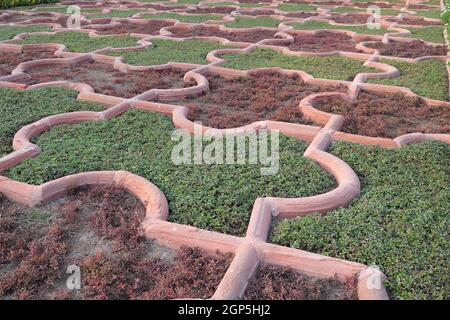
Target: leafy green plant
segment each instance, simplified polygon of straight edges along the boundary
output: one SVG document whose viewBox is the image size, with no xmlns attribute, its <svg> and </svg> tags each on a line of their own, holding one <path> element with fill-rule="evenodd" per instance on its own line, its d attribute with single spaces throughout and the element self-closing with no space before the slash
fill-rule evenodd
<svg viewBox="0 0 450 320">
<path fill-rule="evenodd" d="M 48 31 L 48 32 L 53 30 L 49 27 L 43 26 L 4 26 L 0 27 L 0 41 L 6 40 L 10 39 L 19 34 L 24 33 L 41 32 Z"/>
<path fill-rule="evenodd" d="M 76 100 L 77 92 L 65 89 L 52 88 L 50 89 L 43 89 L 28 91 L 18 91 L 7 89 L 0 89 L 0 117 L 2 120 L 0 123 L 0 157 L 12 152 L 12 140 L 16 132 L 23 126 L 39 120 L 47 116 L 61 113 L 86 110 L 99 111 L 104 110 L 101 106 Z"/>
<path fill-rule="evenodd" d="M 286 12 L 290 12 L 299 11 L 308 12 L 312 12 L 316 11 L 316 7 L 306 4 L 300 4 L 282 3 L 284 4 L 280 4 L 277 9 Z"/>
<path fill-rule="evenodd" d="M 153 45 L 150 49 L 143 51 L 136 51 L 118 52 L 112 53 L 112 55 L 124 57 L 126 63 L 134 65 L 155 65 L 164 64 L 170 62 L 176 62 L 198 64 L 207 64 L 206 55 L 213 50 L 228 48 L 218 43 L 195 40 L 177 41 L 158 39 L 152 39 L 151 41 Z"/>
<path fill-rule="evenodd" d="M 247 70 L 256 68 L 275 67 L 279 67 L 284 69 L 297 70 L 302 70 L 318 78 L 322 78 L 340 80 L 352 80 L 356 74 L 363 72 L 376 72 L 375 69 L 364 67 L 360 61 L 338 56 L 322 57 L 297 57 L 284 55 L 274 50 L 268 49 L 258 49 L 250 54 L 226 54 L 221 57 L 227 61 L 225 67 L 243 70 Z"/>
<path fill-rule="evenodd" d="M 444 30 L 443 27 L 437 26 L 430 26 L 432 27 L 427 27 L 414 29 L 410 29 L 411 35 L 407 37 L 410 37 L 430 42 L 437 43 L 444 43 L 445 39 L 443 33 Z"/>
<path fill-rule="evenodd" d="M 307 144 L 291 138 L 280 136 L 280 168 L 277 174 L 272 176 L 262 176 L 260 172 L 261 165 L 192 165 L 175 165 L 171 159 L 172 148 L 179 143 L 170 139 L 174 129 L 171 118 L 159 114 L 137 110 L 132 110 L 117 118 L 107 121 L 61 126 L 43 134 L 35 141 L 44 151 L 39 157 L 28 160 L 6 173 L 13 179 L 34 184 L 38 184 L 73 173 L 100 170 L 127 170 L 147 179 L 159 187 L 168 199 L 170 208 L 170 220 L 176 222 L 225 233 L 241 235 L 245 233 L 254 201 L 259 196 L 297 197 L 314 195 L 330 189 L 334 184 L 333 179 L 315 163 L 302 156 Z"/>
<path fill-rule="evenodd" d="M 397 78 L 378 80 L 370 80 L 367 82 L 377 83 L 386 85 L 403 86 L 408 88 L 417 94 L 428 98 L 447 101 L 448 97 L 448 90 L 449 86 L 446 65 L 443 61 L 428 60 L 417 63 L 411 63 L 387 59 L 383 59 L 382 62 L 389 64 L 395 67 L 400 71 L 401 75 Z"/>
<path fill-rule="evenodd" d="M 336 143 L 330 151 L 350 165 L 360 177 L 362 184 L 362 195 L 347 208 L 334 210 L 325 216 L 315 215 L 283 221 L 276 225 L 272 239 L 275 243 L 371 265 L 377 265 L 388 277 L 387 286 L 394 299 L 449 299 L 450 283 L 448 251 L 449 227 L 448 202 L 450 191 L 448 182 L 449 170 L 450 146 L 433 141 L 392 150 L 345 143 Z"/>
<path fill-rule="evenodd" d="M 115 48 L 130 47 L 134 47 L 138 45 L 137 42 L 139 38 L 127 36 L 113 37 L 99 37 L 91 38 L 88 34 L 79 32 L 64 32 L 51 35 L 42 36 L 32 36 L 23 40 L 22 44 L 49 43 L 57 43 L 66 45 L 68 50 L 74 52 L 90 52 L 104 48 L 111 47 Z"/>
<path fill-rule="evenodd" d="M 222 18 L 221 16 L 209 15 L 183 15 L 175 13 L 167 12 L 163 13 L 159 13 L 154 15 L 142 15 L 141 19 L 142 18 L 147 19 L 175 19 L 181 22 L 192 23 L 202 23 L 206 21 L 213 20 L 221 20 Z"/>
<path fill-rule="evenodd" d="M 232 22 L 227 23 L 226 26 L 232 28 L 245 28 L 266 27 L 277 28 L 281 21 L 268 17 L 247 18 L 241 17 L 236 17 L 236 20 Z"/>
<path fill-rule="evenodd" d="M 5 9 L 15 7 L 24 6 L 28 6 L 40 4 L 55 3 L 59 0 L 2 0 L 0 3 L 0 9 Z"/>
<path fill-rule="evenodd" d="M 388 30 L 383 28 L 379 29 L 370 29 L 366 26 L 334 25 L 324 22 L 315 21 L 311 21 L 303 24 L 302 23 L 292 24 L 293 28 L 299 30 L 309 30 L 328 29 L 347 30 L 355 32 L 360 34 L 383 35 L 387 32 L 389 32 Z"/>
</svg>

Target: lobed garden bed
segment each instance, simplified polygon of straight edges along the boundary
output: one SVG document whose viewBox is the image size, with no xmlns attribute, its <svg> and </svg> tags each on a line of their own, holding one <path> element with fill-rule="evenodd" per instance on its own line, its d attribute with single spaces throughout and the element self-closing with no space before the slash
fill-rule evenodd
<svg viewBox="0 0 450 320">
<path fill-rule="evenodd" d="M 409 42 L 399 41 L 394 40 L 386 44 L 381 42 L 374 42 L 366 44 L 367 47 L 375 49 L 379 51 L 381 55 L 388 56 L 392 56 L 408 58 L 416 58 L 426 56 L 443 56 L 447 55 L 447 46 L 433 46 L 425 44 L 423 41 L 418 40 L 414 40 Z"/>
<path fill-rule="evenodd" d="M 91 26 L 88 28 L 91 29 L 96 30 L 98 34 L 102 35 L 111 34 L 123 34 L 134 33 L 141 34 L 158 35 L 161 28 L 171 26 L 175 23 L 170 22 L 166 20 L 151 20 L 144 23 L 138 23 L 126 20 L 122 20 L 124 21 L 120 21 L 120 25 L 115 25 L 107 27 L 108 28 Z"/>
<path fill-rule="evenodd" d="M 313 34 L 291 34 L 295 40 L 287 47 L 293 51 L 325 52 L 339 51 L 356 52 L 362 52 L 355 48 L 357 42 L 353 40 L 353 38 L 343 33 L 337 33 L 326 31 L 319 31 Z"/>
<path fill-rule="evenodd" d="M 405 134 L 414 132 L 435 133 L 450 133 L 450 109 L 446 106 L 429 106 L 422 98 L 416 97 L 409 97 L 402 94 L 378 94 L 364 92 L 360 93 L 355 101 L 348 101 L 336 96 L 326 96 L 318 98 L 314 101 L 314 107 L 320 110 L 331 113 L 343 115 L 345 119 L 342 130 L 346 132 L 368 136 L 392 138 Z"/>
<path fill-rule="evenodd" d="M 161 299 L 188 298 L 208 298 L 213 294 L 229 265 L 231 257 L 220 254 L 216 257 L 210 257 L 198 249 L 184 248 L 179 253 L 157 245 L 144 239 L 140 231 L 140 224 L 145 215 L 145 207 L 135 198 L 119 188 L 110 187 L 106 188 L 84 188 L 75 190 L 68 196 L 37 207 L 29 208 L 0 197 L 0 249 L 0 296 L 5 299 Z M 82 290 L 72 291 L 68 290 L 65 285 L 66 272 L 67 266 L 76 264 L 83 270 Z"/>
<path fill-rule="evenodd" d="M 152 89 L 160 89 L 183 88 L 185 85 L 183 79 L 185 72 L 181 70 L 172 68 L 170 69 L 137 71 L 129 71 L 125 73 L 119 71 L 109 64 L 92 61 L 88 61 L 70 66 L 62 66 L 57 64 L 45 66 L 38 66 L 30 68 L 26 72 L 29 78 L 22 81 L 29 85 L 54 81 L 66 80 L 78 83 L 85 83 L 91 86 L 96 93 L 126 98 L 131 98 Z"/>
<path fill-rule="evenodd" d="M 11 74 L 11 73 L 20 63 L 34 60 L 50 58 L 54 58 L 54 54 L 53 50 L 45 50 L 47 51 L 41 50 L 43 51 L 31 51 L 27 52 L 19 53 L 6 52 L 0 51 L 0 77 L 6 76 Z"/>
<path fill-rule="evenodd" d="M 345 87 L 308 85 L 297 75 L 285 75 L 269 71 L 255 73 L 249 76 L 236 79 L 228 79 L 215 75 L 208 75 L 209 90 L 206 94 L 195 97 L 191 97 L 177 102 L 188 107 L 190 111 L 189 118 L 194 121 L 201 121 L 203 125 L 218 128 L 230 128 L 243 126 L 257 121 L 266 120 L 280 121 L 307 124 L 312 123 L 303 118 L 298 106 L 300 101 L 309 94 L 326 91 L 345 90 Z"/>
<path fill-rule="evenodd" d="M 350 278 L 344 282 L 334 279 L 320 279 L 307 276 L 296 272 L 290 269 L 276 266 L 264 265 L 259 267 L 254 277 L 250 282 L 243 299 L 254 300 L 356 300 L 357 296 L 356 291 L 356 283 L 355 279 Z"/>
</svg>

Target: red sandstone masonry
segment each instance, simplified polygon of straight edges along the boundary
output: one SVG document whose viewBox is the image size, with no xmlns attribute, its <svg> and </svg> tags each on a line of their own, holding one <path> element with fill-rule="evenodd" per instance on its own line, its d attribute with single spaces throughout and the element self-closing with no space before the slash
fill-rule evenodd
<svg viewBox="0 0 450 320">
<path fill-rule="evenodd" d="M 360 193 L 359 179 L 346 163 L 326 151 L 335 139 L 391 147 L 400 147 L 405 144 L 418 142 L 430 139 L 445 141 L 450 144 L 450 135 L 426 135 L 418 133 L 406 135 L 393 139 L 384 139 L 358 136 L 339 132 L 343 120 L 341 116 L 323 113 L 310 107 L 309 103 L 318 95 L 314 94 L 301 101 L 299 109 L 325 128 L 268 121 L 253 123 L 249 128 L 279 129 L 284 133 L 312 143 L 305 152 L 305 156 L 317 162 L 336 179 L 338 187 L 330 192 L 312 197 L 292 199 L 268 198 L 258 198 L 255 202 L 246 236 L 241 238 L 167 222 L 169 212 L 165 196 L 157 187 L 142 178 L 127 172 L 90 172 L 64 177 L 39 186 L 33 186 L 0 177 L 0 192 L 16 201 L 30 205 L 60 197 L 75 187 L 85 185 L 116 185 L 124 188 L 138 197 L 147 208 L 147 215 L 142 224 L 147 237 L 175 248 L 185 245 L 199 247 L 213 254 L 218 249 L 236 254 L 234 260 L 215 293 L 212 299 L 233 299 L 242 297 L 249 280 L 260 262 L 288 267 L 312 276 L 328 278 L 336 276 L 341 279 L 358 274 L 358 298 L 363 299 L 388 299 L 384 286 L 373 289 L 371 285 L 376 279 L 381 285 L 386 277 L 380 272 L 360 264 L 266 243 L 272 217 L 288 218 L 319 211 L 325 213 L 338 207 L 345 206 Z M 57 125 L 93 121 L 107 120 L 121 115 L 132 107 L 173 115 L 176 126 L 191 128 L 186 116 L 186 108 L 167 104 L 148 102 L 141 99 L 169 98 L 186 92 L 150 92 L 129 100 L 93 94 L 87 85 L 66 82 L 58 82 L 29 87 L 31 89 L 43 86 L 65 86 L 81 91 L 77 98 L 116 106 L 101 112 L 79 112 L 48 117 L 26 126 L 16 134 L 13 147 L 16 151 L 0 160 L 0 172 L 40 153 L 39 147 L 30 143 L 31 138 Z M 247 76 L 248 72 L 215 67 L 223 62 L 214 52 L 208 55 L 211 66 L 201 66 L 186 73 L 185 80 L 196 79 L 200 92 L 208 89 L 208 81 L 200 74 L 207 71 L 227 77 Z M 342 84 L 368 90 L 388 90 L 392 92 L 407 92 L 412 95 L 410 89 L 364 84 L 360 81 L 369 75 L 361 75 L 354 83 L 319 79 L 299 71 L 300 76 L 307 82 L 318 84 Z M 134 67 L 125 65 L 120 59 L 93 54 L 84 55 L 64 53 L 68 59 L 96 59 L 105 63 L 113 63 L 117 69 L 122 70 Z M 367 65 L 380 69 L 383 73 L 373 75 L 383 77 L 395 76 L 396 69 L 370 60 Z M 243 49 L 230 49 L 220 51 L 246 54 L 256 49 L 256 44 Z M 248 126 L 227 131 L 213 130 L 209 133 L 241 134 Z M 26 86 L 0 81 L 0 86 L 25 90 Z M 19 46 L 12 46 L 10 50 L 19 50 Z M 292 72 L 275 68 L 281 72 Z M 438 102 L 427 100 L 430 104 Z M 206 132 L 212 128 L 203 128 Z M 20 67 L 16 74 L 21 72 Z M 148 67 L 156 68 L 165 66 Z"/>
</svg>

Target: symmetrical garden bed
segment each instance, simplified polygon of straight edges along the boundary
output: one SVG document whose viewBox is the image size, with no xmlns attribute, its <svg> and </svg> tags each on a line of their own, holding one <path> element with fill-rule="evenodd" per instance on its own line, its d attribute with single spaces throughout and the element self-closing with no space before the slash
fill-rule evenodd
<svg viewBox="0 0 450 320">
<path fill-rule="evenodd" d="M 216 3 L 182 0 L 173 3 L 116 1 L 101 4 L 67 1 L 47 6 L 0 12 L 0 244 L 0 297 L 4 299 L 338 299 L 449 299 L 448 257 L 448 165 L 450 137 L 449 84 L 447 41 L 438 8 L 425 2 L 327 1 L 295 1 L 246 0 Z M 236 138 L 255 133 L 261 142 L 266 130 L 280 133 L 278 142 L 266 141 L 279 156 L 278 170 L 272 175 L 261 174 L 268 164 L 173 163 L 173 153 L 178 144 L 173 133 L 181 127 L 184 135 L 200 132 L 218 139 L 215 143 L 227 150 L 225 134 Z M 66 267 L 74 264 L 82 268 L 82 289 L 73 291 L 66 288 Z M 81 29 L 67 29 L 67 5 L 81 5 Z M 381 8 L 381 28 L 369 28 L 371 4 Z M 240 155 L 250 159 L 250 149 Z M 200 151 L 212 151 L 207 143 Z"/>
</svg>

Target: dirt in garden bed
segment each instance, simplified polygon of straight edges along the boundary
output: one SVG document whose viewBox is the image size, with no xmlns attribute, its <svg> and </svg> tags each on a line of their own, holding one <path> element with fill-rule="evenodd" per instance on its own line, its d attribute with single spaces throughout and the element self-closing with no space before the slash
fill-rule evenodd
<svg viewBox="0 0 450 320">
<path fill-rule="evenodd" d="M 219 6 L 215 7 L 199 7 L 187 9 L 186 12 L 192 14 L 230 14 L 231 12 L 236 10 L 236 8 L 227 6 Z"/>
<path fill-rule="evenodd" d="M 115 34 L 134 33 L 154 35 L 158 35 L 161 28 L 162 28 L 174 25 L 175 23 L 164 20 L 149 20 L 144 23 L 135 23 L 125 20 L 120 22 L 118 26 L 114 25 L 106 29 L 93 27 L 89 27 L 89 29 L 97 30 L 97 33 L 102 35 L 109 34 Z"/>
<path fill-rule="evenodd" d="M 240 31 L 238 32 L 228 32 L 220 30 L 217 27 L 200 25 L 196 25 L 188 29 L 180 27 L 175 27 L 168 29 L 172 33 L 172 37 L 182 38 L 198 36 L 222 37 L 231 41 L 244 42 L 250 42 L 255 43 L 265 39 L 274 39 L 277 31 L 263 30 Z"/>
<path fill-rule="evenodd" d="M 251 279 L 243 299 L 250 300 L 357 300 L 357 282 L 356 278 L 350 278 L 343 282 L 337 279 L 323 279 L 311 277 L 294 271 L 288 268 L 270 265 L 264 265 L 259 268 L 252 280 Z"/>
<path fill-rule="evenodd" d="M 42 19 L 57 18 L 51 13 L 39 13 L 28 15 L 18 12 L 11 15 L 4 16 L 0 16 L 0 22 L 1 24 L 12 23 L 22 22 L 23 21 L 33 19 Z"/>
<path fill-rule="evenodd" d="M 450 108 L 446 106 L 428 106 L 424 99 L 417 97 L 408 97 L 401 93 L 393 94 L 378 94 L 362 92 L 355 101 L 350 102 L 335 96 L 318 98 L 313 105 L 318 109 L 327 112 L 344 116 L 345 119 L 342 131 L 350 133 L 368 136 L 390 138 L 394 138 L 404 134 L 417 132 L 428 133 L 450 133 Z"/>
<path fill-rule="evenodd" d="M 365 2 L 363 3 L 359 2 L 354 2 L 350 5 L 347 5 L 351 7 L 367 8 L 372 6 L 376 6 L 380 8 L 394 8 L 394 5 L 392 4 L 380 2 Z M 344 7 L 346 6 L 341 6 Z"/>
<path fill-rule="evenodd" d="M 165 6 L 161 4 L 153 3 L 142 3 L 134 5 L 131 2 L 128 6 L 128 8 L 136 8 L 134 7 L 143 8 L 148 8 L 153 9 L 159 11 L 171 11 L 179 9 L 183 9 L 187 8 L 187 6 L 181 5 L 177 5 Z"/>
<path fill-rule="evenodd" d="M 374 42 L 365 45 L 368 47 L 379 50 L 381 55 L 389 56 L 393 56 L 405 58 L 415 58 L 425 56 L 447 56 L 447 50 L 446 46 L 434 46 L 426 45 L 423 41 L 415 40 L 410 42 L 391 41 L 387 44 L 380 42 Z"/>
<path fill-rule="evenodd" d="M 213 258 L 198 249 L 183 248 L 179 253 L 148 240 L 143 237 L 140 225 L 145 215 L 145 208 L 134 196 L 123 190 L 115 187 L 90 188 L 84 187 L 75 190 L 65 197 L 37 207 L 31 208 L 9 201 L 0 194 L 0 299 L 170 299 L 187 297 L 192 298 L 207 298 L 212 296 L 230 263 L 231 256 L 220 254 Z M 81 290 L 70 291 L 66 286 L 66 280 L 71 275 L 65 272 L 70 264 L 81 267 Z"/>
<path fill-rule="evenodd" d="M 41 59 L 51 58 L 55 58 L 53 51 L 35 51 L 22 53 L 0 52 L 0 77 L 6 76 L 10 74 L 20 63 Z"/>
<path fill-rule="evenodd" d="M 28 23 L 55 23 L 59 24 L 63 27 L 67 27 L 67 23 L 69 19 L 70 20 L 69 16 L 61 16 L 56 18 L 54 17 L 46 17 L 38 18 L 34 18 Z M 84 26 L 90 23 L 86 20 L 82 19 L 80 21 L 80 25 L 83 26 Z"/>
<path fill-rule="evenodd" d="M 327 31 L 319 31 L 314 34 L 300 34 L 294 33 L 290 34 L 294 37 L 294 42 L 287 47 L 293 51 L 325 52 L 335 51 L 362 52 L 354 47 L 358 43 L 349 36 L 343 33 L 335 33 Z"/>
<path fill-rule="evenodd" d="M 56 65 L 32 68 L 26 72 L 32 78 L 24 81 L 28 85 L 60 80 L 65 80 L 75 82 L 88 84 L 94 89 L 96 93 L 126 98 L 131 98 L 152 89 L 161 89 L 182 88 L 188 85 L 183 80 L 185 72 L 181 70 L 173 68 L 160 70 L 130 71 L 126 73 L 122 73 L 109 64 L 90 61 L 77 64 L 70 67 L 64 67 Z"/>
<path fill-rule="evenodd" d="M 362 13 L 350 13 L 345 15 L 339 14 L 332 14 L 331 18 L 334 22 L 342 24 L 362 24 L 367 23 L 369 19 L 371 16 L 370 14 Z"/>
<path fill-rule="evenodd" d="M 399 18 L 397 17 L 393 17 L 391 18 L 385 19 L 390 22 L 396 22 L 402 25 L 415 25 L 428 26 L 437 25 L 441 25 L 443 24 L 439 21 L 427 21 L 422 17 L 414 17 L 416 18 L 408 17 Z"/>
<path fill-rule="evenodd" d="M 277 72 L 267 71 L 245 77 L 231 80 L 215 75 L 206 75 L 209 82 L 210 91 L 204 95 L 186 98 L 178 103 L 189 108 L 189 119 L 199 121 L 204 125 L 216 128 L 234 128 L 262 120 L 269 120 L 289 122 L 304 124 L 312 124 L 311 122 L 303 118 L 298 106 L 300 101 L 309 94 L 321 91 L 344 91 L 344 87 L 329 87 L 306 84 L 299 75 L 284 75 Z"/>
</svg>

